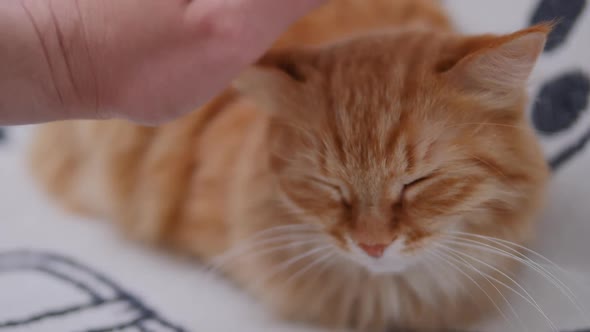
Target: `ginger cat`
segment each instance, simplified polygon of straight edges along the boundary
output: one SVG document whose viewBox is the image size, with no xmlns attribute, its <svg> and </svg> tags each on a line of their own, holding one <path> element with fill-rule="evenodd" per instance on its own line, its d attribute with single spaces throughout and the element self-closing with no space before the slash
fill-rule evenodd
<svg viewBox="0 0 590 332">
<path fill-rule="evenodd" d="M 363 331 L 383 331 L 390 327 L 424 330 L 458 327 L 501 309 L 503 287 L 492 287 L 491 277 L 501 282 L 516 268 L 515 261 L 482 249 L 501 247 L 497 239 L 525 245 L 534 231 L 534 217 L 541 204 L 548 173 L 541 151 L 525 116 L 525 83 L 545 43 L 549 26 L 538 26 L 506 35 L 463 36 L 454 32 L 436 0 L 333 0 L 295 24 L 257 64 L 243 73 L 232 88 L 197 112 L 159 128 L 144 127 L 120 121 L 80 121 L 42 125 L 33 150 L 32 170 L 48 192 L 71 210 L 116 221 L 130 235 L 142 241 L 170 246 L 212 262 L 222 271 L 283 317 L 337 328 L 348 327 Z"/>
</svg>

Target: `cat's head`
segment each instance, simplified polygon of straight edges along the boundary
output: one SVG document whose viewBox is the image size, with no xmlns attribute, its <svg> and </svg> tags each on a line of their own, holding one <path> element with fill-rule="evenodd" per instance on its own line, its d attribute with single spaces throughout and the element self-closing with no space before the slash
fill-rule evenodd
<svg viewBox="0 0 590 332">
<path fill-rule="evenodd" d="M 544 45 L 550 27 L 542 25 L 507 35 L 460 37 L 425 31 L 386 32 L 352 39 L 317 48 L 276 51 L 265 56 L 236 82 L 238 89 L 251 96 L 272 113 L 270 133 L 271 167 L 276 176 L 280 198 L 286 207 L 301 216 L 300 222 L 318 225 L 342 254 L 377 272 L 398 273 L 423 257 L 437 242 L 459 231 L 492 234 L 526 227 L 532 213 L 538 206 L 547 172 L 540 150 L 525 118 L 526 82 Z"/>
</svg>

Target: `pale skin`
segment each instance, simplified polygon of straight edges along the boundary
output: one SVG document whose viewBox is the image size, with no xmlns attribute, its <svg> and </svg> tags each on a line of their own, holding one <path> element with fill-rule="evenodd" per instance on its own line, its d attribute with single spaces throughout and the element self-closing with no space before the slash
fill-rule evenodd
<svg viewBox="0 0 590 332">
<path fill-rule="evenodd" d="M 0 0 L 0 125 L 26 124 L 69 119 L 97 119 L 120 118 L 146 124 L 159 124 L 194 110 L 223 90 L 236 75 L 259 57 L 286 28 L 298 18 L 326 1 L 323 0 L 84 0 Z"/>
</svg>

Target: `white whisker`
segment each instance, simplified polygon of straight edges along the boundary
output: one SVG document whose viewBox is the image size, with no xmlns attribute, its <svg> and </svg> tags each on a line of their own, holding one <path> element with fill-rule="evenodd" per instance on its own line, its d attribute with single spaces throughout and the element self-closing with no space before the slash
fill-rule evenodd
<svg viewBox="0 0 590 332">
<path fill-rule="evenodd" d="M 509 309 L 513 315 L 517 320 L 519 324 L 524 330 L 528 330 L 528 329 L 518 314 L 513 306 L 503 293 L 492 281 L 496 281 L 494 278 L 485 273 L 478 269 L 474 266 L 460 257 L 456 257 L 456 254 L 440 252 L 442 254 L 446 255 L 447 258 L 453 260 L 453 261 L 469 268 L 477 273 L 487 281 L 496 291 L 507 305 Z M 443 247 L 438 247 L 443 249 L 447 249 L 449 248 Z"/>
<path fill-rule="evenodd" d="M 558 278 L 545 269 L 542 265 L 537 263 L 516 250 L 504 245 L 504 246 L 516 254 L 514 254 L 482 242 L 458 237 L 454 237 L 457 245 L 478 249 L 485 252 L 491 253 L 510 258 L 519 262 L 539 273 L 564 294 L 574 305 L 578 307 L 577 309 L 582 311 L 583 315 L 585 311 L 578 304 L 577 298 L 570 288 Z M 495 244 L 502 245 L 501 243 L 497 243 Z"/>
<path fill-rule="evenodd" d="M 331 245 L 326 245 L 321 247 L 317 247 L 306 251 L 298 255 L 294 256 L 287 260 L 274 267 L 273 270 L 267 273 L 264 278 L 253 284 L 252 287 L 254 289 L 259 287 L 265 282 L 269 280 L 277 274 L 287 269 L 296 263 L 306 258 L 331 248 Z"/>
<path fill-rule="evenodd" d="M 455 254 L 458 259 L 460 259 L 473 268 L 482 273 L 479 269 L 477 269 L 471 264 L 461 257 L 462 256 L 468 258 L 477 262 L 495 271 L 509 280 L 517 287 L 524 292 L 525 296 L 513 287 L 494 277 L 486 273 L 487 277 L 505 287 L 512 292 L 520 297 L 535 308 L 547 321 L 551 328 L 556 332 L 559 331 L 555 325 L 542 309 L 541 307 L 530 294 L 528 291 L 512 278 L 502 271 L 495 267 L 479 259 L 467 254 L 457 250 L 447 247 L 442 246 L 447 250 Z"/>
<path fill-rule="evenodd" d="M 220 270 L 223 266 L 234 259 L 246 256 L 247 257 L 252 258 L 252 254 L 255 257 L 266 255 L 284 250 L 291 249 L 301 246 L 312 244 L 323 243 L 326 241 L 321 238 L 306 238 L 308 239 L 297 241 L 289 241 L 285 243 L 281 243 L 278 245 L 256 251 L 236 252 L 232 252 L 232 255 L 222 257 L 218 260 L 213 262 L 210 269 L 211 272 L 216 272 Z M 255 247 L 251 247 L 250 249 L 255 249 Z"/>
<path fill-rule="evenodd" d="M 430 264 L 426 264 L 425 267 L 434 275 L 441 272 L 444 274 L 445 280 L 451 280 L 455 286 L 459 289 L 460 293 L 467 295 L 470 295 L 470 302 L 474 303 L 481 311 L 481 304 L 479 301 L 475 301 L 472 293 L 468 291 L 465 285 L 461 282 L 453 275 L 453 271 L 450 271 L 448 266 L 439 261 L 436 256 L 427 255 L 428 262 L 437 265 L 436 271 Z M 440 287 L 443 292 L 448 287 Z M 444 271 L 439 271 L 440 268 Z"/>
<path fill-rule="evenodd" d="M 532 305 L 551 323 L 554 328 L 556 326 L 551 322 L 542 309 L 529 292 L 523 287 L 514 279 L 506 274 L 506 273 L 486 262 L 473 256 L 457 250 L 447 247 L 446 249 L 458 255 L 460 255 L 475 261 L 495 271 L 510 281 L 523 292 L 530 301 L 526 301 Z M 525 297 L 510 287 L 509 289 L 518 294 L 522 297 L 525 298 Z M 505 284 L 502 282 L 497 280 L 501 284 Z"/>
<path fill-rule="evenodd" d="M 458 232 L 453 232 L 465 236 L 469 236 L 480 239 L 486 240 L 503 247 L 513 252 L 513 254 L 504 250 L 482 242 L 457 236 L 453 236 L 454 239 L 460 241 L 468 243 L 458 243 L 456 244 L 477 249 L 510 258 L 532 269 L 541 275 L 567 297 L 585 319 L 590 323 L 590 320 L 586 314 L 589 311 L 579 301 L 574 292 L 562 281 L 540 264 L 532 260 L 522 253 L 506 244 L 508 243 L 521 249 L 533 253 L 551 263 L 551 265 L 561 270 L 561 268 L 541 255 L 525 247 L 505 240 L 474 234 Z"/>
<path fill-rule="evenodd" d="M 314 260 L 304 267 L 293 274 L 286 280 L 285 279 L 285 284 L 295 281 L 298 278 L 314 267 L 321 264 L 325 262 L 331 258 L 335 255 L 335 253 L 330 251 L 326 254 Z"/>
<path fill-rule="evenodd" d="M 482 291 L 499 313 L 510 326 L 513 326 L 513 324 L 508 318 L 505 313 L 487 291 L 471 276 L 464 271 L 458 266 L 449 259 L 449 255 L 444 253 L 439 250 L 430 248 L 431 249 L 425 249 L 427 253 L 433 255 L 447 264 L 452 268 L 470 280 L 476 287 Z"/>
<path fill-rule="evenodd" d="M 267 228 L 255 233 L 251 236 L 241 241 L 234 245 L 225 252 L 212 259 L 213 262 L 221 260 L 228 256 L 231 256 L 242 251 L 251 249 L 252 246 L 256 246 L 259 243 L 266 241 L 274 242 L 280 240 L 265 240 L 256 242 L 256 240 L 263 239 L 276 233 L 277 233 L 273 239 L 277 239 L 281 236 L 285 237 L 298 235 L 307 236 L 313 236 L 317 235 L 317 226 L 309 225 L 289 224 L 291 225 L 281 225 Z"/>
<path fill-rule="evenodd" d="M 240 242 L 236 245 L 232 247 L 225 252 L 213 258 L 212 261 L 217 261 L 222 260 L 226 257 L 259 247 L 279 242 L 284 242 L 292 240 L 308 239 L 317 237 L 317 234 L 307 234 L 305 233 L 301 234 L 294 233 L 290 234 L 280 234 L 273 237 L 258 240 L 260 241 L 249 240 L 245 240 Z"/>
</svg>

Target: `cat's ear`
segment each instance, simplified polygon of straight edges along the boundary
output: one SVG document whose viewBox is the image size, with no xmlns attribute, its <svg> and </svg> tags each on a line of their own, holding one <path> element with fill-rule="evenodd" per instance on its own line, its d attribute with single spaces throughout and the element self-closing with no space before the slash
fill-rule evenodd
<svg viewBox="0 0 590 332">
<path fill-rule="evenodd" d="M 542 53 L 551 25 L 543 24 L 503 36 L 483 36 L 466 38 L 454 50 L 454 58 L 445 59 L 440 65 L 440 71 L 444 72 L 444 75 L 455 83 L 466 89 L 477 92 L 486 93 L 491 96 L 501 98 L 508 98 L 513 94 L 521 94 L 540 54 Z"/>
<path fill-rule="evenodd" d="M 253 65 L 240 74 L 237 79 L 233 81 L 233 87 L 243 94 L 251 98 L 261 106 L 271 111 L 295 105 L 301 102 L 306 84 L 313 74 L 312 54 L 304 50 L 283 50 L 279 51 L 272 51 L 266 54 Z"/>
</svg>

